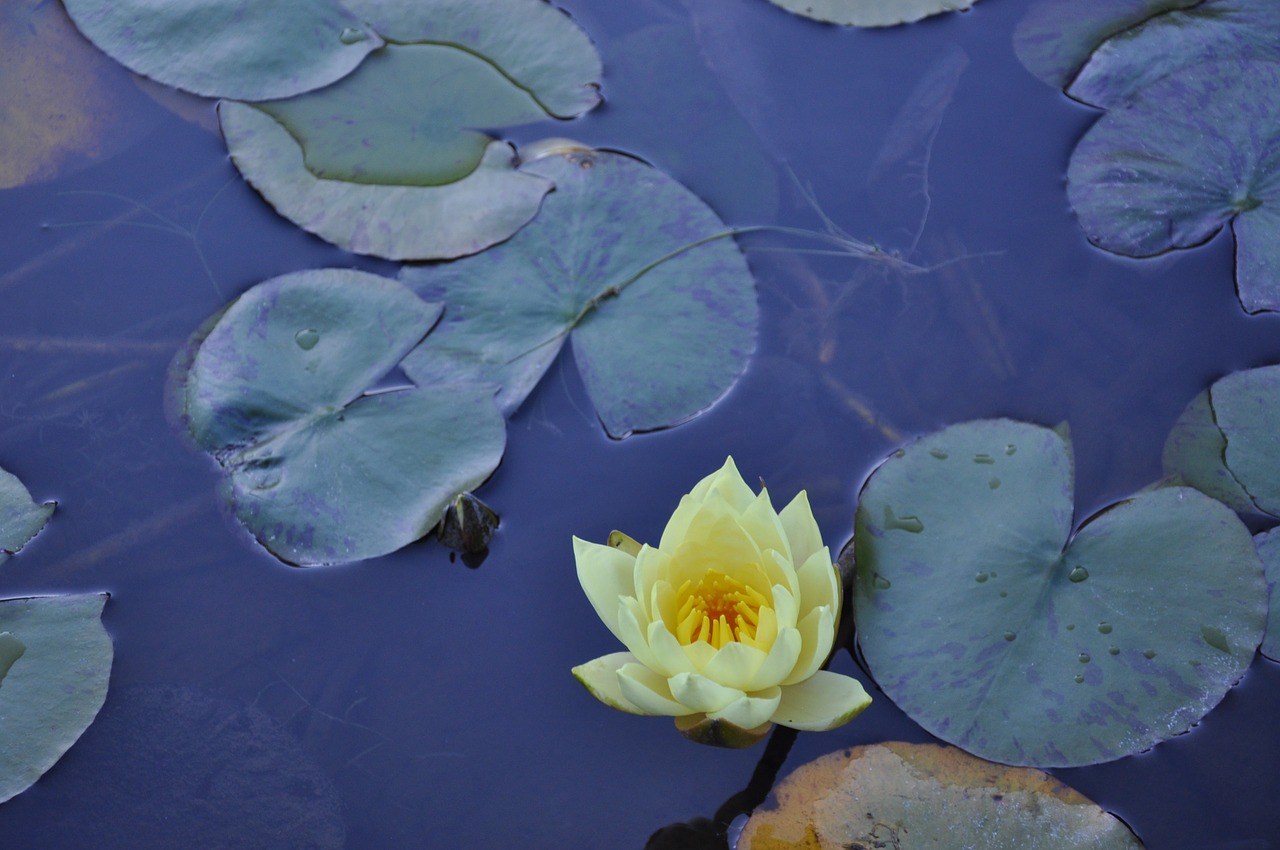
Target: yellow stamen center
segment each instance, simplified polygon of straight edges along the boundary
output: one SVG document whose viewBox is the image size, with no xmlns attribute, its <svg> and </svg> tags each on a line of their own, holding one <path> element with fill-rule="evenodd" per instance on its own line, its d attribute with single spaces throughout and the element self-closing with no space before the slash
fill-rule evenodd
<svg viewBox="0 0 1280 850">
<path fill-rule="evenodd" d="M 761 607 L 768 607 L 768 599 L 757 590 L 717 571 L 711 570 L 695 583 L 687 579 L 676 592 L 678 604 L 676 635 L 681 644 L 689 645 L 697 641 L 705 641 L 718 650 L 733 640 L 754 646 Z"/>
</svg>

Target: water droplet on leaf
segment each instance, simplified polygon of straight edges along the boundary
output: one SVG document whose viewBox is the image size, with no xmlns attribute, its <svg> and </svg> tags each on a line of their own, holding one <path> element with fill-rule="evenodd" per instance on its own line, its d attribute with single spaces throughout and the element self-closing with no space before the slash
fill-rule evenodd
<svg viewBox="0 0 1280 850">
<path fill-rule="evenodd" d="M 1208 645 L 1222 652 L 1229 654 L 1231 650 L 1226 635 L 1222 630 L 1209 626 L 1204 626 L 1201 630 L 1202 637 Z"/>
<path fill-rule="evenodd" d="M 1074 681 L 1078 684 L 1084 683 L 1084 675 L 1078 674 L 1074 677 Z"/>
<path fill-rule="evenodd" d="M 1153 659 L 1156 655 L 1156 651 L 1149 649 L 1143 652 L 1143 656 L 1147 659 Z"/>
<path fill-rule="evenodd" d="M 930 455 L 935 458 L 940 460 L 944 460 L 949 457 L 948 453 L 939 449 L 930 449 Z"/>
<path fill-rule="evenodd" d="M 974 463 L 981 464 L 994 464 L 995 460 L 990 454 L 980 453 L 974 456 Z"/>
<path fill-rule="evenodd" d="M 984 572 L 980 572 L 975 575 L 975 581 L 979 583 L 984 583 L 989 579 L 988 573 Z"/>
<path fill-rule="evenodd" d="M 1082 565 L 1077 565 L 1069 572 L 1068 577 L 1069 580 L 1074 583 L 1079 583 L 1085 581 L 1089 576 L 1088 572 Z"/>
<path fill-rule="evenodd" d="M 369 35 L 361 29 L 353 27 L 347 27 L 342 30 L 339 37 L 343 44 L 352 45 L 368 40 Z"/>
<path fill-rule="evenodd" d="M 1091 660 L 1090 654 L 1081 652 L 1078 657 L 1079 662 L 1085 664 L 1089 663 Z"/>
<path fill-rule="evenodd" d="M 873 578 L 873 583 L 876 588 L 883 590 L 891 587 L 891 581 L 878 574 L 875 574 Z"/>
<path fill-rule="evenodd" d="M 1016 633 L 1012 631 L 1006 631 L 1003 636 L 1005 640 L 1011 642 L 1016 639 Z"/>
<path fill-rule="evenodd" d="M 1110 634 L 1113 629 L 1111 625 L 1107 622 L 1100 622 L 1097 628 L 1100 634 Z"/>
<path fill-rule="evenodd" d="M 299 331 L 295 336 L 295 342 L 303 350 L 308 351 L 314 348 L 319 341 L 320 335 L 316 330 L 308 328 Z"/>
<path fill-rule="evenodd" d="M 1115 645 L 1111 645 L 1108 650 L 1109 654 L 1114 656 L 1120 653 L 1119 647 Z"/>
<path fill-rule="evenodd" d="M 884 511 L 884 527 L 888 530 L 902 530 L 911 533 L 921 533 L 924 529 L 924 525 L 918 517 L 909 515 L 900 517 L 896 516 L 890 507 L 886 505 Z"/>
</svg>

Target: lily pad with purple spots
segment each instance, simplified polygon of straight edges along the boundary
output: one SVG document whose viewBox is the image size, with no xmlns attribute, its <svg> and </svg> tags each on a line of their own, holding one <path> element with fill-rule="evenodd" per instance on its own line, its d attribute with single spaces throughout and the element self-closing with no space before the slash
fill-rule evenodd
<svg viewBox="0 0 1280 850">
<path fill-rule="evenodd" d="M 1008 420 L 984 420 L 951 426 L 908 445 L 874 471 L 860 494 L 855 530 L 855 616 L 860 644 L 872 675 L 890 698 L 930 733 L 986 759 L 1021 765 L 1076 766 L 1118 759 L 1185 731 L 1211 709 L 1246 670 L 1262 637 L 1266 608 L 1266 583 L 1248 531 L 1231 509 L 1191 488 L 1171 487 L 1138 494 L 1073 527 L 1072 462 L 1069 441 L 1053 430 Z"/>
</svg>

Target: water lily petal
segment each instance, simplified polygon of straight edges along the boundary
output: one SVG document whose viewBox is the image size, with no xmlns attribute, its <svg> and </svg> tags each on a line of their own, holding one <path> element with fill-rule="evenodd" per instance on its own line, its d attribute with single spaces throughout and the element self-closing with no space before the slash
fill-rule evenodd
<svg viewBox="0 0 1280 850">
<path fill-rule="evenodd" d="M 656 657 L 650 648 L 646 632 L 648 622 L 638 601 L 631 597 L 623 597 L 619 601 L 617 619 L 619 630 L 618 636 L 621 641 L 637 658 L 640 663 L 650 667 L 657 666 Z"/>
<path fill-rule="evenodd" d="M 634 588 L 627 592 L 646 602 L 646 610 L 649 600 L 650 589 L 660 578 L 666 578 L 669 571 L 670 558 L 664 552 L 644 544 L 635 557 L 633 574 Z M 653 617 L 652 612 L 647 610 L 648 616 Z"/>
<path fill-rule="evenodd" d="M 674 699 L 666 680 L 642 664 L 625 664 L 616 672 L 622 696 L 639 709 L 640 713 L 662 716 L 683 716 L 694 712 Z"/>
<path fill-rule="evenodd" d="M 800 621 L 798 628 L 801 641 L 801 650 L 791 671 L 781 683 L 784 687 L 789 686 L 809 678 L 814 674 L 830 654 L 834 639 L 835 619 L 832 610 L 824 605 L 813 610 Z"/>
<path fill-rule="evenodd" d="M 701 711 L 709 714 L 721 710 L 734 701 L 742 698 L 744 694 L 741 690 L 724 686 L 703 675 L 696 673 L 681 673 L 666 680 L 673 697 L 692 712 Z"/>
<path fill-rule="evenodd" d="M 767 652 L 771 650 L 778 638 L 779 626 L 776 614 L 773 608 L 768 606 L 762 606 L 759 611 L 760 621 L 757 626 L 755 640 L 755 645 L 762 650 Z"/>
<path fill-rule="evenodd" d="M 766 658 L 766 653 L 754 647 L 734 641 L 727 644 L 714 653 L 701 671 L 707 677 L 725 686 L 745 691 Z"/>
<path fill-rule="evenodd" d="M 713 506 L 707 506 L 696 515 L 690 525 L 687 536 L 672 553 L 667 576 L 677 589 L 687 580 L 697 584 L 709 570 L 715 570 L 747 585 L 763 589 L 765 574 L 761 569 L 761 552 L 752 539 L 743 529 L 736 518 Z"/>
<path fill-rule="evenodd" d="M 755 675 L 743 690 L 754 691 L 782 684 L 784 680 L 795 669 L 802 650 L 802 634 L 796 627 L 781 630 Z"/>
<path fill-rule="evenodd" d="M 632 595 L 634 583 L 635 558 L 620 550 L 574 537 L 573 542 L 578 579 L 590 603 L 602 621 L 617 638 L 622 639 L 617 618 L 619 597 Z"/>
<path fill-rule="evenodd" d="M 774 687 L 755 694 L 745 695 L 717 711 L 708 713 L 708 717 L 729 722 L 743 729 L 752 729 L 770 720 L 779 707 L 782 693 L 780 688 Z"/>
<path fill-rule="evenodd" d="M 669 677 L 682 672 L 692 672 L 693 667 L 689 657 L 674 635 L 668 630 L 663 622 L 659 620 L 649 624 L 647 631 L 648 644 L 653 656 L 654 662 L 651 666 L 656 672 Z"/>
<path fill-rule="evenodd" d="M 667 523 L 660 538 L 658 548 L 667 552 L 672 552 L 685 537 L 689 526 L 693 518 L 701 508 L 701 500 L 694 498 L 690 495 L 684 495 Z"/>
<path fill-rule="evenodd" d="M 781 585 L 775 584 L 772 589 L 773 597 L 773 606 L 779 629 L 797 626 L 798 608 L 796 598 L 789 589 Z"/>
<path fill-rule="evenodd" d="M 801 491 L 793 499 L 779 514 L 779 518 L 791 547 L 792 563 L 803 564 L 815 552 L 823 547 L 821 535 L 805 491 Z"/>
<path fill-rule="evenodd" d="M 692 672 L 701 672 L 716 654 L 717 650 L 707 641 L 696 641 L 682 647 L 690 663 Z"/>
<path fill-rule="evenodd" d="M 798 596 L 800 592 L 800 582 L 793 563 L 782 553 L 775 550 L 768 553 L 768 558 L 765 562 L 770 584 L 779 584 L 787 588 L 793 596 Z"/>
<path fill-rule="evenodd" d="M 584 664 L 572 668 L 573 675 L 595 698 L 612 707 L 632 714 L 648 714 L 623 696 L 620 686 L 618 672 L 621 667 L 636 662 L 635 656 L 628 652 L 619 652 L 597 658 Z"/>
<path fill-rule="evenodd" d="M 799 615 L 801 619 L 816 607 L 825 606 L 838 610 L 840 589 L 838 574 L 831 560 L 829 550 L 824 546 L 805 561 L 797 572 L 800 586 L 800 600 Z"/>
<path fill-rule="evenodd" d="M 653 584 L 650 591 L 647 609 L 648 614 L 651 621 L 661 620 L 669 630 L 674 633 L 678 624 L 677 620 L 678 608 L 675 588 L 666 579 L 658 579 Z"/>
<path fill-rule="evenodd" d="M 792 561 L 793 554 L 784 529 L 778 516 L 771 503 L 767 490 L 762 490 L 742 514 L 740 520 L 743 527 L 752 537 L 761 551 L 773 550 L 783 554 L 788 562 Z"/>
<path fill-rule="evenodd" d="M 802 731 L 825 731 L 846 723 L 867 707 L 872 700 L 859 682 L 851 677 L 822 670 L 800 683 L 782 687 L 781 701 L 771 718 L 774 722 Z"/>
<path fill-rule="evenodd" d="M 721 469 L 699 482 L 691 491 L 690 496 L 699 501 L 705 501 L 710 493 L 717 493 L 734 507 L 736 513 L 744 512 L 756 496 L 742 478 L 732 458 L 728 457 Z"/>
</svg>

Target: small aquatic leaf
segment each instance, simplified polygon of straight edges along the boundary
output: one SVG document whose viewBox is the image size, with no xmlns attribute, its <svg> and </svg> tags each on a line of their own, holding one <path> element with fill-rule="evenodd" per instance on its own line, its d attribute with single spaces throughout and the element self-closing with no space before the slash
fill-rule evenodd
<svg viewBox="0 0 1280 850">
<path fill-rule="evenodd" d="M 0 564 L 19 550 L 44 527 L 56 507 L 55 503 L 35 504 L 26 489 L 16 477 L 0 468 Z"/>
<path fill-rule="evenodd" d="M 775 4 L 795 14 L 815 20 L 837 24 L 864 27 L 881 27 L 914 22 L 930 16 L 950 11 L 969 9 L 978 0 L 770 0 Z"/>
<path fill-rule="evenodd" d="M 1260 648 L 1261 654 L 1275 661 L 1280 661 L 1280 586 L 1280 529 L 1273 529 L 1255 537 L 1255 545 L 1264 565 L 1268 588 L 1270 602 L 1267 620 L 1266 632 Z"/>
<path fill-rule="evenodd" d="M 34 783 L 70 748 L 93 721 L 105 699 L 113 655 L 111 640 L 99 619 L 109 594 L 92 594 L 0 600 L 0 802 L 8 800 Z"/>
<path fill-rule="evenodd" d="M 1248 59 L 1280 61 L 1280 5 L 1273 0 L 1204 0 L 1188 8 L 1179 8 L 1151 17 L 1140 24 L 1120 31 L 1096 48 L 1065 91 L 1074 98 L 1104 108 L 1110 108 L 1122 104 L 1164 77 L 1188 72 L 1194 66 L 1207 61 L 1237 62 Z"/>
<path fill-rule="evenodd" d="M 1275 424 L 1280 421 L 1280 364 L 1232 373 L 1215 382 L 1206 393 L 1194 399 L 1174 426 L 1165 448 L 1165 470 L 1200 490 L 1225 502 L 1238 512 L 1259 513 L 1280 516 L 1280 431 Z"/>
<path fill-rule="evenodd" d="M 1241 303 L 1249 313 L 1280 309 L 1280 167 L 1280 63 L 1249 60 L 1206 62 L 1165 78 L 1136 93 L 1131 100 L 1103 115 L 1081 140 L 1072 155 L 1067 177 L 1069 199 L 1089 240 L 1101 247 L 1127 256 L 1144 257 L 1202 244 L 1231 222 L 1236 238 L 1236 281 Z"/>
<path fill-rule="evenodd" d="M 324 86 L 350 73 L 382 40 L 337 0 L 184 0 L 178 3 L 149 0 L 62 0 L 80 31 L 102 51 L 133 71 L 170 86 L 205 96 L 252 100 L 286 97 Z"/>
<path fill-rule="evenodd" d="M 520 168 L 557 185 L 534 222 L 507 242 L 484 253 L 449 264 L 404 268 L 400 277 L 422 296 L 448 304 L 441 326 L 404 360 L 404 370 L 420 384 L 462 379 L 500 384 L 498 403 L 508 415 L 520 405 L 568 339 L 603 426 L 615 437 L 677 424 L 711 405 L 738 379 L 754 346 L 757 311 L 753 278 L 739 249 L 730 238 L 714 238 L 694 248 L 693 243 L 726 233 L 725 225 L 695 195 L 662 173 L 626 155 L 577 149 L 541 157 Z"/>
<path fill-rule="evenodd" d="M 1015 28 L 1013 39 L 1015 52 L 1024 66 L 1038 78 L 1056 87 L 1065 89 L 1095 50 L 1109 38 L 1161 13 L 1198 4 L 1204 0 L 1036 0 Z"/>
<path fill-rule="evenodd" d="M 376 392 L 374 385 L 426 334 L 439 315 L 440 306 L 423 302 L 395 281 L 351 270 L 321 270 L 289 274 L 257 285 L 228 307 L 197 349 L 186 377 L 184 396 L 187 429 L 197 444 L 214 455 L 227 473 L 225 489 L 237 516 L 270 551 L 292 564 L 343 563 L 386 554 L 424 536 L 437 524 L 448 501 L 483 482 L 500 462 L 505 440 L 505 426 L 492 401 L 493 386 L 437 385 Z"/>
<path fill-rule="evenodd" d="M 1068 441 L 1050 429 L 1004 419 L 959 424 L 920 439 L 881 465 L 865 484 L 857 509 L 855 607 L 859 641 L 871 671 L 888 696 L 931 733 L 982 757 L 1013 764 L 1072 766 L 1112 760 L 1144 749 L 1186 730 L 1214 706 L 1247 669 L 1263 631 L 1266 584 L 1248 531 L 1230 509 L 1191 488 L 1172 487 L 1146 492 L 1106 509 L 1072 532 L 1072 467 Z"/>
<path fill-rule="evenodd" d="M 246 104 L 224 100 L 219 106 L 220 124 L 234 163 L 246 180 L 285 218 L 324 239 L 353 252 L 396 260 L 452 258 L 474 253 L 508 238 L 536 215 L 544 195 L 553 187 L 550 180 L 514 169 L 514 150 L 504 142 L 489 141 L 478 166 L 462 180 L 440 186 L 389 186 L 321 179 L 306 168 L 301 148 L 288 131 L 266 112 Z"/>
<path fill-rule="evenodd" d="M 891 848 L 895 850 L 922 850 L 926 848 L 1015 848 L 1025 850 L 1141 850 L 1142 845 L 1124 823 L 1051 776 L 1035 769 L 1003 767 L 971 756 L 956 748 L 927 744 L 888 742 L 831 753 L 798 768 L 771 793 L 775 803 L 755 810 L 739 840 L 738 850 L 849 850 L 853 848 Z"/>
</svg>

